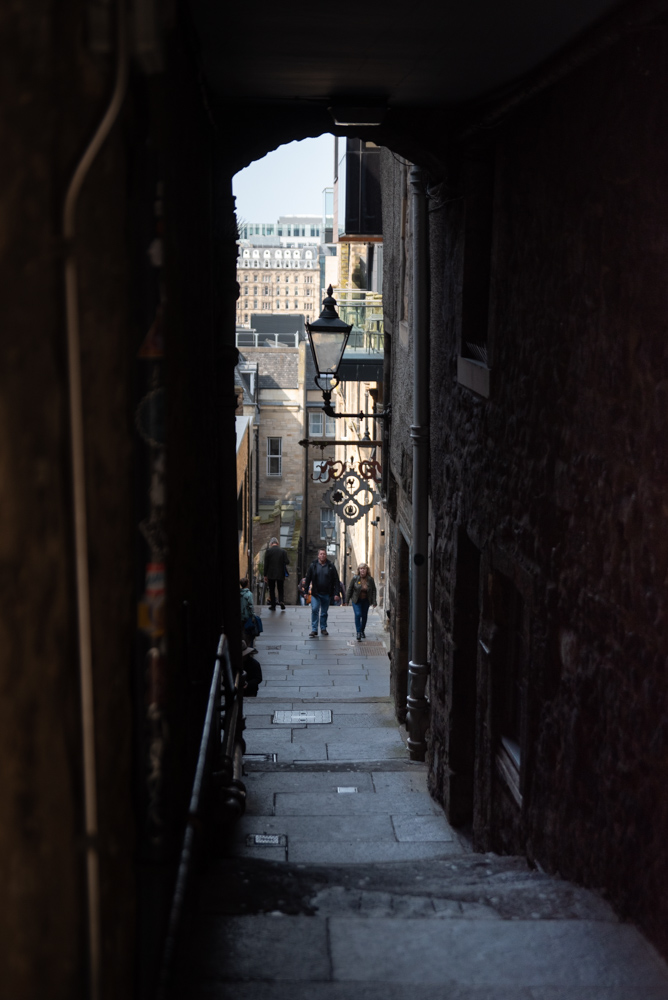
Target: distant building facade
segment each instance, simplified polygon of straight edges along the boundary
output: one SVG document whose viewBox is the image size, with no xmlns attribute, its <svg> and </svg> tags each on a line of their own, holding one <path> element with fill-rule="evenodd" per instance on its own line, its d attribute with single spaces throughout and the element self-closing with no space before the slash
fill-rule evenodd
<svg viewBox="0 0 668 1000">
<path fill-rule="evenodd" d="M 317 244 L 309 244 L 302 246 L 282 246 L 277 238 L 258 245 L 258 242 L 240 241 L 237 268 L 237 279 L 240 291 L 237 306 L 237 325 L 250 327 L 251 314 L 255 312 L 278 313 L 303 313 L 308 322 L 319 315 L 320 281 L 319 248 Z"/>
<path fill-rule="evenodd" d="M 284 244 L 321 242 L 323 220 L 318 215 L 286 215 L 279 217 L 276 223 L 249 223 L 241 221 L 238 225 L 239 239 L 253 241 L 260 237 L 277 238 Z"/>
</svg>

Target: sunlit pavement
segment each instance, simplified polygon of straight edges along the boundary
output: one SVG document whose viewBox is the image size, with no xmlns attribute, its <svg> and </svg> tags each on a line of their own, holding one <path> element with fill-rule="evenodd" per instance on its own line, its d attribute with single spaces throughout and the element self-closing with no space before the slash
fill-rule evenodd
<svg viewBox="0 0 668 1000">
<path fill-rule="evenodd" d="M 247 811 L 220 852 L 224 855 L 205 872 L 177 991 L 178 996 L 222 1000 L 412 1000 L 417 985 L 421 996 L 450 1000 L 668 1000 L 668 968 L 634 927 L 620 923 L 600 896 L 530 869 L 522 859 L 475 854 L 447 823 L 442 811 L 426 792 L 426 765 L 410 761 L 389 697 L 389 663 L 380 614 L 370 615 L 366 642 L 356 642 L 352 608 L 331 609 L 327 637 L 309 638 L 311 612 L 307 607 L 263 612 L 265 630 L 256 643 L 264 679 L 257 698 L 245 701 L 247 751 L 244 781 L 248 794 Z"/>
</svg>

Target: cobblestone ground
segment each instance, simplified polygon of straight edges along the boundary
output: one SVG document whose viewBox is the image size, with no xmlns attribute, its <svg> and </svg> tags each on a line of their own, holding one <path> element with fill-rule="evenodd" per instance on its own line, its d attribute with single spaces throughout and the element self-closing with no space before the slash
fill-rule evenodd
<svg viewBox="0 0 668 1000">
<path fill-rule="evenodd" d="M 334 609 L 329 616 L 329 636 L 310 639 L 310 611 L 304 607 L 264 613 L 265 631 L 256 644 L 265 679 L 256 699 L 247 699 L 246 814 L 203 876 L 175 993 L 186 1000 L 403 1000 L 416 996 L 446 1000 L 668 1000 L 668 968 L 634 926 L 620 923 L 603 898 L 569 883 L 529 869 L 522 858 L 473 854 L 426 792 L 426 766 L 410 761 L 389 700 L 389 669 L 380 617 L 370 616 L 366 643 L 356 643 L 351 608 Z"/>
</svg>

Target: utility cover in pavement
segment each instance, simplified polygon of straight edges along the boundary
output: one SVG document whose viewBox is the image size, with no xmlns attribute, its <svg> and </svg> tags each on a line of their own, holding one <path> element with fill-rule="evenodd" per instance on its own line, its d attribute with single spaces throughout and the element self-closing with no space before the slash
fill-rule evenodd
<svg viewBox="0 0 668 1000">
<path fill-rule="evenodd" d="M 287 839 L 286 835 L 254 834 L 249 834 L 246 838 L 246 845 L 250 847 L 255 846 L 265 846 L 270 847 L 287 845 Z"/>
<path fill-rule="evenodd" d="M 275 724 L 323 724 L 332 722 L 332 710 L 308 710 L 282 711 L 276 710 L 274 714 L 272 722 Z"/>
<path fill-rule="evenodd" d="M 370 641 L 363 641 L 361 642 L 357 642 L 353 647 L 353 655 L 364 657 L 379 656 L 384 655 L 386 651 L 382 642 Z"/>
<path fill-rule="evenodd" d="M 357 793 L 359 788 L 352 786 L 341 786 L 337 787 L 338 794 L 351 793 Z"/>
<path fill-rule="evenodd" d="M 277 762 L 277 753 L 250 753 L 243 756 L 244 761 L 254 762 Z"/>
</svg>

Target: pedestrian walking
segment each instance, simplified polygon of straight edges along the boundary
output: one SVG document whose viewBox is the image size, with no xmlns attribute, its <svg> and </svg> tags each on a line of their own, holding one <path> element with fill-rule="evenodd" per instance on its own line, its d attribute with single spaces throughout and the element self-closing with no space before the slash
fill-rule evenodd
<svg viewBox="0 0 668 1000">
<path fill-rule="evenodd" d="M 265 554 L 263 574 L 265 583 L 268 583 L 270 599 L 270 610 L 276 610 L 276 590 L 278 590 L 278 599 L 281 609 L 285 610 L 284 595 L 284 585 L 289 560 L 286 550 L 280 547 L 276 537 L 272 537 L 266 550 Z"/>
<path fill-rule="evenodd" d="M 338 589 L 339 579 L 337 569 L 328 559 L 324 548 L 319 550 L 317 559 L 312 562 L 307 571 L 305 579 L 305 589 L 311 588 L 311 631 L 308 637 L 318 637 L 318 626 L 322 635 L 327 636 L 327 619 L 329 606 Z"/>
<path fill-rule="evenodd" d="M 298 586 L 298 593 L 300 605 L 304 606 L 308 603 L 310 603 L 310 595 L 308 595 L 305 586 L 305 578 L 302 578 Z M 307 602 L 307 595 L 309 600 Z"/>
<path fill-rule="evenodd" d="M 250 645 L 257 634 L 253 601 L 253 596 L 248 586 L 249 581 L 247 577 L 244 577 L 239 580 L 240 586 L 240 609 L 242 629 L 242 634 L 248 639 Z"/>
<path fill-rule="evenodd" d="M 368 612 L 370 606 L 376 607 L 376 587 L 374 579 L 370 574 L 368 564 L 360 563 L 358 567 L 357 574 L 353 576 L 348 586 L 346 597 L 347 603 L 352 603 L 354 613 L 358 642 L 365 638 L 365 630 Z"/>
</svg>

